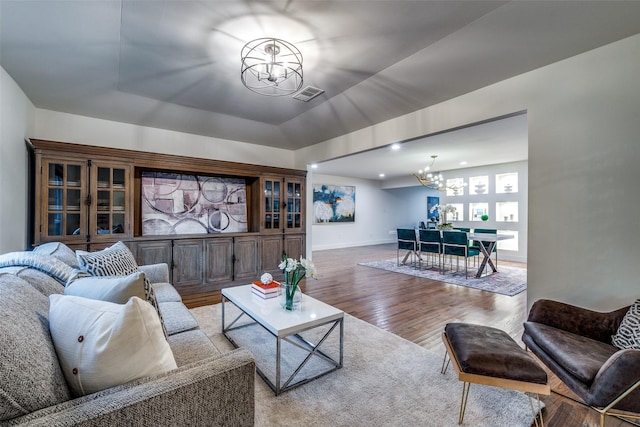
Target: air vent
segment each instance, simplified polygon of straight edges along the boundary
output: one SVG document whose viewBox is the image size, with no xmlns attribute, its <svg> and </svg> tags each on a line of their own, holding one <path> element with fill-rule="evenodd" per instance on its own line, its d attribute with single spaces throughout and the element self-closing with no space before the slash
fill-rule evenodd
<svg viewBox="0 0 640 427">
<path fill-rule="evenodd" d="M 292 97 L 299 100 L 307 102 L 319 95 L 325 92 L 324 90 L 311 86 L 307 86 L 299 92 Z"/>
</svg>

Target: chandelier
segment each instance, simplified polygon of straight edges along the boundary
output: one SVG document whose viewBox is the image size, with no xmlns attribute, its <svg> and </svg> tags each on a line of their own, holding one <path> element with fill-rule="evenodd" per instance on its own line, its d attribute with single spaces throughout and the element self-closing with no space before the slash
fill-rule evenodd
<svg viewBox="0 0 640 427">
<path fill-rule="evenodd" d="M 256 93 L 269 96 L 281 96 L 293 94 L 301 88 L 303 83 L 302 54 L 292 43 L 276 38 L 261 38 L 249 42 L 241 50 L 241 80 L 246 87 Z"/>
<path fill-rule="evenodd" d="M 467 183 L 463 183 L 460 185 L 446 185 L 443 177 L 441 173 L 431 171 L 438 155 L 432 155 L 431 158 L 432 160 L 430 164 L 423 169 L 425 170 L 419 170 L 417 174 L 414 173 L 414 175 L 423 186 L 427 188 L 433 189 L 439 191 L 444 191 L 449 189 L 455 192 L 459 191 L 461 189 L 467 185 Z"/>
</svg>

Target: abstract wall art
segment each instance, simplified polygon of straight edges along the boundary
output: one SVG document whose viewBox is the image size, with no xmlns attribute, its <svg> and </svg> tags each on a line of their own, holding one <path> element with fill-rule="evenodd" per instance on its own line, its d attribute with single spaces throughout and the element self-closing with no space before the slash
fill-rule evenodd
<svg viewBox="0 0 640 427">
<path fill-rule="evenodd" d="M 355 186 L 344 186 L 320 184 L 313 184 L 313 222 L 317 224 L 347 222 L 355 222 Z"/>
<path fill-rule="evenodd" d="M 155 172 L 142 172 L 141 181 L 141 215 L 143 235 L 205 234 L 239 232 L 247 232 L 246 184 L 244 179 Z"/>
</svg>

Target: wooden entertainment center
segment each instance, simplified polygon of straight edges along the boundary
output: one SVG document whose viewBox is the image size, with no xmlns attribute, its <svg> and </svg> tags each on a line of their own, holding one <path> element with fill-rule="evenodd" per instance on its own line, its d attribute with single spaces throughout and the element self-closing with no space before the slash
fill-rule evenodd
<svg viewBox="0 0 640 427">
<path fill-rule="evenodd" d="M 103 249 L 118 241 L 125 242 L 141 265 L 163 262 L 169 264 L 172 283 L 183 296 L 195 295 L 218 290 L 229 285 L 244 284 L 256 279 L 265 271 L 279 277 L 278 265 L 284 252 L 295 258 L 305 255 L 305 185 L 306 171 L 198 158 L 42 140 L 31 139 L 29 146 L 33 154 L 34 210 L 33 221 L 34 225 L 33 244 L 38 245 L 48 242 L 63 242 L 73 249 L 92 251 Z M 163 235 L 143 235 L 142 202 L 142 175 L 156 172 L 163 176 L 185 176 L 196 182 L 197 191 L 202 191 L 200 177 L 209 177 L 213 180 L 239 178 L 245 182 L 245 194 L 235 195 L 245 206 L 246 232 L 226 232 L 204 224 L 201 234 L 179 234 L 172 230 Z"/>
</svg>

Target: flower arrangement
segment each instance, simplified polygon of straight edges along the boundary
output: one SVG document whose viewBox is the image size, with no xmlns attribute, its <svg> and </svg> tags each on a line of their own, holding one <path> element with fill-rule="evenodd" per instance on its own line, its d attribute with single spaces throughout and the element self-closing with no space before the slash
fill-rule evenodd
<svg viewBox="0 0 640 427">
<path fill-rule="evenodd" d="M 282 260 L 278 267 L 283 271 L 285 282 L 284 286 L 285 300 L 283 307 L 287 310 L 294 310 L 294 298 L 300 281 L 306 276 L 312 278 L 316 278 L 316 269 L 314 263 L 302 257 L 301 256 L 300 261 L 290 258 L 283 254 Z"/>
<path fill-rule="evenodd" d="M 447 222 L 447 216 L 450 212 L 452 214 L 457 211 L 456 207 L 452 205 L 444 205 L 436 204 L 429 209 L 432 214 L 437 208 L 442 223 L 437 226 L 438 229 L 448 229 L 453 228 L 451 224 Z"/>
</svg>

